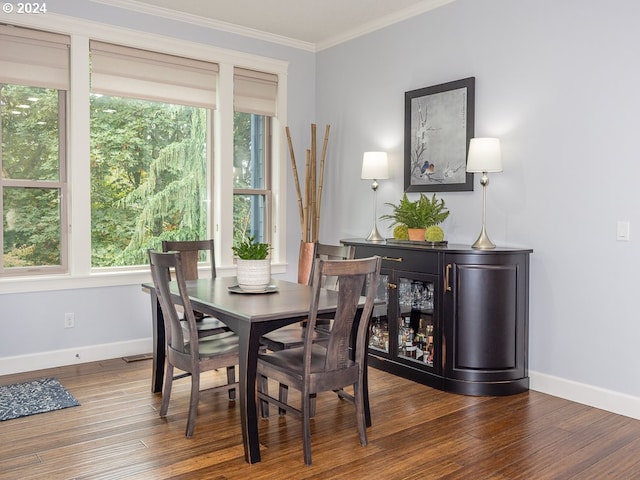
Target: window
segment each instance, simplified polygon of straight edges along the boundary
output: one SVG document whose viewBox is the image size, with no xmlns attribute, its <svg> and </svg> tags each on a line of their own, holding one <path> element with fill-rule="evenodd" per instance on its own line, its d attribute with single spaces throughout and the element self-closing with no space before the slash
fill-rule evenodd
<svg viewBox="0 0 640 480">
<path fill-rule="evenodd" d="M 206 238 L 208 230 L 208 193 L 207 186 L 209 111 L 214 107 L 217 65 L 148 51 L 97 42 L 92 42 L 91 149 L 91 171 L 92 267 L 105 267 L 147 264 L 147 248 L 161 249 L 161 240 L 189 240 Z"/>
<path fill-rule="evenodd" d="M 234 68 L 234 162 L 233 166 L 234 178 L 234 243 L 253 235 L 260 242 L 269 243 L 271 239 L 271 180 L 271 117 L 276 115 L 277 76 L 240 68 Z"/>
<path fill-rule="evenodd" d="M 69 87 L 68 67 L 69 63 L 69 37 L 4 25 L 0 25 L 0 119 L 1 129 L 0 162 L 2 174 L 0 178 L 0 208 L 2 215 L 0 271 L 1 275 L 65 272 L 67 263 L 66 204 L 66 92 Z"/>
<path fill-rule="evenodd" d="M 139 265 L 147 263 L 147 248 L 161 249 L 161 240 L 189 240 L 207 238 L 207 157 L 206 153 L 207 109 L 111 96 L 91 95 L 91 209 L 92 267 L 105 267 Z"/>
<path fill-rule="evenodd" d="M 285 263 L 284 227 L 286 192 L 274 197 L 272 191 L 287 182 L 280 134 L 284 119 L 286 100 L 276 96 L 279 88 L 286 92 L 286 62 L 174 39 L 167 43 L 151 41 L 147 35 L 96 24 L 96 33 L 103 41 L 91 40 L 84 25 L 71 22 L 57 27 L 79 31 L 64 35 L 0 24 L 0 201 L 1 230 L 0 285 L 14 292 L 110 285 L 128 285 L 146 276 L 147 248 L 159 248 L 163 239 L 215 238 L 218 270 L 233 269 L 233 238 L 249 233 L 273 244 L 274 261 Z M 49 28 L 37 18 L 29 17 L 37 27 Z M 237 59 L 257 70 L 236 67 Z M 167 48 L 172 54 L 156 52 L 153 48 Z M 116 37 L 121 46 L 103 40 Z M 32 277 L 43 272 L 62 275 Z M 17 275 L 25 281 L 13 281 Z"/>
<path fill-rule="evenodd" d="M 270 168 L 270 134 L 270 117 L 248 113 L 234 112 L 234 202 L 233 206 L 234 222 L 234 244 L 250 236 L 255 236 L 256 240 L 265 243 L 270 243 L 269 213 L 271 201 L 270 178 L 269 174 Z"/>
</svg>

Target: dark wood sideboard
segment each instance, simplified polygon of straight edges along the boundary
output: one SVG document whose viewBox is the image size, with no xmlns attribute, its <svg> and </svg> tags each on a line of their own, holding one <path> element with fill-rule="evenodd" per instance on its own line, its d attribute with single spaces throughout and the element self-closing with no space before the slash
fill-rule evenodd
<svg viewBox="0 0 640 480">
<path fill-rule="evenodd" d="M 470 395 L 508 395 L 523 392 L 529 389 L 528 359 L 529 259 L 532 249 L 502 248 L 479 250 L 463 245 L 430 246 L 426 243 L 390 240 L 380 243 L 367 242 L 363 239 L 344 239 L 341 243 L 356 246 L 356 259 L 379 254 L 383 259 L 378 297 L 387 301 L 375 310 L 371 323 L 369 341 L 369 365 L 445 391 Z"/>
</svg>

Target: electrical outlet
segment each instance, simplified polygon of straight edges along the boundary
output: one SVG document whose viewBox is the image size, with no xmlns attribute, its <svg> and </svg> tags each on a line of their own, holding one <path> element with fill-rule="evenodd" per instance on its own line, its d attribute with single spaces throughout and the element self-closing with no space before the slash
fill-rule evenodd
<svg viewBox="0 0 640 480">
<path fill-rule="evenodd" d="M 74 328 L 75 326 L 75 322 L 74 313 L 65 313 L 64 320 L 64 328 Z"/>
</svg>

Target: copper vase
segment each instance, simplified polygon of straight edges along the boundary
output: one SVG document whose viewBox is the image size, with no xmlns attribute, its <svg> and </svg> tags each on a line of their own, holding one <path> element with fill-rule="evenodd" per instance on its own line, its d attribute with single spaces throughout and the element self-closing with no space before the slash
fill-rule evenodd
<svg viewBox="0 0 640 480">
<path fill-rule="evenodd" d="M 300 245 L 298 265 L 298 283 L 309 285 L 311 284 L 315 253 L 315 242 L 309 242 L 301 241 Z"/>
</svg>

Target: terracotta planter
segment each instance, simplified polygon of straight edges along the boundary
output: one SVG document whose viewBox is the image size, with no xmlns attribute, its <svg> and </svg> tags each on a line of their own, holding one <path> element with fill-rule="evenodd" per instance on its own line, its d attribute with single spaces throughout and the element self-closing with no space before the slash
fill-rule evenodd
<svg viewBox="0 0 640 480">
<path fill-rule="evenodd" d="M 408 231 L 409 240 L 416 241 L 425 241 L 425 235 L 426 229 L 424 228 L 419 229 L 417 228 L 409 228 Z"/>
<path fill-rule="evenodd" d="M 270 259 L 269 258 L 262 260 L 249 260 L 237 259 L 237 278 L 239 287 L 243 290 L 249 292 L 260 292 L 265 290 L 269 284 L 271 279 L 270 263 Z"/>
</svg>

